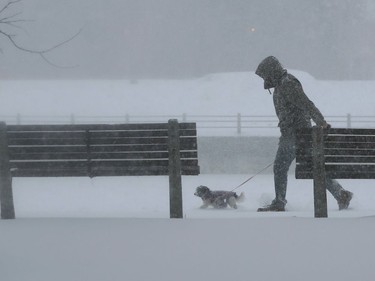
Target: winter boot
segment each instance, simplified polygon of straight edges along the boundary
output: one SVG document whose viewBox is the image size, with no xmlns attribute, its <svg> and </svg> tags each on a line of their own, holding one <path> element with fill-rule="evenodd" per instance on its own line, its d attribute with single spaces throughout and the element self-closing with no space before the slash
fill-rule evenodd
<svg viewBox="0 0 375 281">
<path fill-rule="evenodd" d="M 274 199 L 271 204 L 257 209 L 258 212 L 284 212 L 285 210 L 285 203 L 284 203 L 281 201 Z"/>
<path fill-rule="evenodd" d="M 349 191 L 345 190 L 343 190 L 340 192 L 340 196 L 338 200 L 337 200 L 339 208 L 339 210 L 347 209 L 349 206 L 350 202 L 353 197 L 353 193 Z"/>
</svg>

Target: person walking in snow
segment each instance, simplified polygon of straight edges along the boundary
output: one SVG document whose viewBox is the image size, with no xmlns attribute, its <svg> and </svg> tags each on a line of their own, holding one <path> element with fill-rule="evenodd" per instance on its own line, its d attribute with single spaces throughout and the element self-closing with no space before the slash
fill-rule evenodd
<svg viewBox="0 0 375 281">
<path fill-rule="evenodd" d="M 311 127 L 311 119 L 318 126 L 325 128 L 331 127 L 325 120 L 322 114 L 304 92 L 301 83 L 292 75 L 287 72 L 275 56 L 269 56 L 262 61 L 257 68 L 255 73 L 264 80 L 264 89 L 266 89 L 271 93 L 270 89 L 274 87 L 273 97 L 273 101 L 276 113 L 279 120 L 279 126 L 281 134 L 273 168 L 274 176 L 275 194 L 275 198 L 270 205 L 259 208 L 257 212 L 274 211 L 285 211 L 287 184 L 288 171 L 292 162 L 295 158 L 295 146 L 296 138 L 295 133 L 297 128 Z M 353 193 L 344 189 L 335 179 L 326 178 L 326 188 L 334 197 L 337 201 L 339 210 L 347 209 L 353 196 Z"/>
</svg>

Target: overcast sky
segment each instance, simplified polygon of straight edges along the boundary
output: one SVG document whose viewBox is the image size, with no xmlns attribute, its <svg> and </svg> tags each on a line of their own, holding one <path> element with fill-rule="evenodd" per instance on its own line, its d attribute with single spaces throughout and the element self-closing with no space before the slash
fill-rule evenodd
<svg viewBox="0 0 375 281">
<path fill-rule="evenodd" d="M 373 4 L 370 0 L 187 0 L 24 0 L 11 6 L 1 15 L 6 17 L 22 12 L 15 19 L 26 20 L 16 24 L 22 28 L 0 25 L 1 30 L 13 35 L 18 45 L 35 50 L 46 49 L 67 39 L 83 29 L 74 40 L 46 54 L 50 61 L 65 68 L 52 67 L 39 56 L 23 52 L 14 48 L 6 37 L 0 35 L 0 79 L 45 78 L 49 79 L 154 78 L 187 78 L 215 72 L 253 71 L 262 58 L 268 55 L 276 55 L 289 68 L 304 70 L 321 79 L 375 79 L 373 63 L 375 46 Z M 0 0 L 3 6 L 8 1 Z"/>
</svg>

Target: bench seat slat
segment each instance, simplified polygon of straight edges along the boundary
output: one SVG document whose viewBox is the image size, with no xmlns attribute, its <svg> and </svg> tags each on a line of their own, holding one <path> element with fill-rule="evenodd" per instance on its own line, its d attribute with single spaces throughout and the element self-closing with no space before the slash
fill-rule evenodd
<svg viewBox="0 0 375 281">
<path fill-rule="evenodd" d="M 105 130 L 103 131 L 45 131 L 22 131 L 18 132 L 8 131 L 8 140 L 12 140 L 15 139 L 19 140 L 23 139 L 26 141 L 29 139 L 50 139 L 69 138 L 73 138 L 84 139 L 88 137 L 88 133 L 90 138 L 124 138 L 141 137 L 145 138 L 152 137 L 168 137 L 168 130 L 160 130 L 154 131 L 150 130 L 120 131 L 109 131 Z M 181 130 L 183 135 L 191 135 L 193 136 L 196 131 L 190 130 Z"/>
<path fill-rule="evenodd" d="M 11 161 L 32 160 L 65 160 L 69 159 L 74 160 L 83 160 L 88 158 L 88 153 L 24 153 L 20 153 L 18 154 L 11 154 Z M 168 152 L 122 152 L 118 153 L 90 153 L 90 159 L 147 159 L 168 158 Z M 197 151 L 184 151 L 180 152 L 180 158 L 198 158 Z"/>
<path fill-rule="evenodd" d="M 324 154 L 330 156 L 371 156 L 375 156 L 375 150 L 371 149 L 341 149 L 337 148 L 335 149 L 324 149 Z"/>
<path fill-rule="evenodd" d="M 161 159 L 151 160 L 148 159 L 144 160 L 120 160 L 116 161 L 110 160 L 99 160 L 91 161 L 90 164 L 91 169 L 102 168 L 114 168 L 135 167 L 139 169 L 141 169 L 144 167 L 159 167 L 163 166 L 164 167 L 168 167 L 169 163 L 169 159 Z M 189 159 L 187 160 L 181 160 L 181 166 L 193 166 L 198 164 L 198 161 L 194 159 Z"/>
<path fill-rule="evenodd" d="M 15 161 L 30 160 L 69 160 L 67 159 L 76 160 L 85 160 L 89 157 L 88 156 L 86 152 L 81 152 L 73 153 L 75 152 L 71 152 L 67 153 L 12 153 L 10 154 L 11 162 Z"/>
<path fill-rule="evenodd" d="M 160 144 L 166 144 L 168 143 L 168 139 L 167 137 L 163 137 L 153 138 L 155 137 L 149 138 L 116 138 L 110 137 L 112 138 L 90 138 L 89 142 L 90 146 L 95 145 L 132 145 L 137 144 L 135 145 Z"/>
<path fill-rule="evenodd" d="M 64 161 L 20 161 L 22 162 L 15 161 L 11 161 L 10 164 L 11 169 L 64 169 L 87 168 L 87 160 L 78 160 L 74 161 L 70 160 L 66 160 Z"/>
<path fill-rule="evenodd" d="M 375 179 L 375 172 L 368 171 L 360 172 L 352 172 L 340 171 L 337 171 L 333 172 L 326 172 L 326 176 L 333 179 Z M 296 168 L 296 179 L 313 179 L 313 175 L 312 171 L 302 170 L 298 170 L 300 169 Z"/>
<path fill-rule="evenodd" d="M 42 170 L 38 169 L 20 170 L 16 170 L 11 172 L 13 177 L 86 177 L 109 176 L 148 176 L 169 175 L 169 171 L 168 167 L 157 167 L 145 167 L 141 169 L 134 167 L 127 167 L 111 169 L 98 168 L 94 169 L 90 172 L 85 169 L 56 169 Z M 181 168 L 181 175 L 199 175 L 200 171 L 199 167 L 195 166 L 185 166 Z"/>
<path fill-rule="evenodd" d="M 50 154 L 59 153 L 86 153 L 88 148 L 84 145 L 80 146 L 76 145 L 78 146 L 33 146 L 29 147 L 25 146 L 17 146 L 9 147 L 10 158 L 13 155 L 19 154 L 38 153 L 52 153 Z"/>
<path fill-rule="evenodd" d="M 99 146 L 101 145 L 95 146 L 91 146 L 90 148 L 90 152 L 94 153 L 105 152 L 109 153 L 112 152 L 117 152 L 115 153 L 122 152 L 143 152 L 164 151 L 168 151 L 168 145 L 166 144 L 159 144 L 155 145 L 115 145 Z M 197 150 L 196 143 L 181 142 L 180 147 L 181 152 L 182 151 L 187 150 Z"/>
<path fill-rule="evenodd" d="M 156 165 L 162 163 L 156 163 L 148 165 L 139 166 L 135 165 L 120 165 L 116 166 L 100 164 L 100 165 L 93 163 L 89 169 L 85 166 L 68 167 L 59 165 L 41 167 L 33 165 L 28 168 L 16 169 L 14 166 L 11 171 L 13 177 L 59 177 L 74 176 L 78 177 L 85 176 L 91 177 L 102 176 L 106 176 L 149 175 L 169 175 L 169 169 L 165 162 L 163 165 Z M 184 163 L 181 168 L 181 175 L 198 175 L 200 172 L 199 167 L 195 161 L 189 161 L 188 163 Z"/>
<path fill-rule="evenodd" d="M 69 138 L 76 139 L 85 139 L 86 135 L 86 131 L 63 131 L 51 132 L 47 131 L 43 132 L 39 131 L 9 131 L 9 128 L 7 131 L 8 144 L 11 140 L 20 140 L 25 139 L 23 140 L 34 139 L 62 139 L 60 138 L 69 139 Z"/>
<path fill-rule="evenodd" d="M 144 175 L 148 176 L 159 175 L 168 175 L 169 171 L 168 167 L 164 166 L 149 166 L 151 167 L 146 167 L 142 169 L 142 170 L 136 167 L 119 167 L 114 169 L 110 169 L 102 167 L 98 168 L 98 167 L 92 169 L 91 175 L 92 177 L 101 176 L 139 176 Z M 198 166 L 182 166 L 181 169 L 181 175 L 197 175 L 201 172 Z"/>
<path fill-rule="evenodd" d="M 168 142 L 168 137 L 146 138 L 141 137 L 139 138 L 117 138 L 111 137 L 109 138 L 90 138 L 89 143 L 91 145 L 118 145 L 122 144 L 126 145 L 141 144 L 167 144 Z M 185 144 L 191 144 L 196 143 L 196 137 L 182 137 L 184 138 L 180 138 L 180 143 Z"/>
<path fill-rule="evenodd" d="M 101 159 L 153 159 L 162 158 L 167 159 L 169 155 L 168 152 L 143 152 L 145 153 L 139 152 L 121 152 L 119 153 L 90 153 L 90 157 L 92 160 Z M 180 159 L 194 158 L 198 158 L 198 154 L 197 151 L 184 151 L 180 152 Z"/>
<path fill-rule="evenodd" d="M 374 129 L 358 128 L 330 128 L 329 130 L 325 129 L 324 132 L 329 132 L 329 134 L 333 134 L 350 135 L 374 135 Z M 297 134 L 300 136 L 307 135 L 311 135 L 311 129 L 313 128 L 300 128 L 297 130 Z"/>
<path fill-rule="evenodd" d="M 12 170 L 10 174 L 14 177 L 88 177 L 90 176 L 87 170 L 88 169 L 82 168 L 81 169 L 75 168 L 77 169 L 43 169 L 45 170 L 38 169 L 16 170 Z"/>
<path fill-rule="evenodd" d="M 10 163 L 11 170 L 54 170 L 52 169 L 61 170 L 66 169 L 68 170 L 85 168 L 89 169 L 104 168 L 114 168 L 134 167 L 140 169 L 144 167 L 159 167 L 161 166 L 168 167 L 169 163 L 169 159 L 167 158 L 165 159 L 151 159 L 129 160 L 95 160 L 89 161 L 85 160 L 79 161 L 80 160 L 74 161 L 28 161 L 18 162 L 14 161 Z M 197 166 L 199 160 L 195 159 L 181 159 L 181 166 Z"/>
<path fill-rule="evenodd" d="M 337 143 L 333 142 L 325 142 L 325 148 L 334 148 L 339 149 L 337 148 L 356 149 L 362 149 L 375 150 L 375 147 L 374 142 L 341 142 Z"/>
<path fill-rule="evenodd" d="M 89 131 L 90 133 L 90 138 L 126 138 L 143 137 L 141 138 L 150 137 L 167 137 L 168 135 L 168 131 L 166 130 L 159 130 L 155 131 L 151 130 L 120 130 L 116 131 L 104 130 L 102 131 Z M 196 129 L 181 129 L 180 128 L 179 133 L 181 137 L 190 136 L 195 136 L 198 134 L 197 133 Z"/>
<path fill-rule="evenodd" d="M 327 142 L 342 143 L 342 142 L 361 143 L 374 143 L 375 141 L 375 136 L 373 135 L 334 135 L 331 134 L 324 136 L 324 141 Z"/>
<path fill-rule="evenodd" d="M 141 123 L 139 124 L 134 123 L 130 124 L 80 124 L 72 125 L 68 124 L 60 125 L 52 124 L 54 125 L 7 125 L 7 132 L 26 132 L 30 131 L 41 132 L 46 132 L 85 131 L 89 130 L 92 131 L 103 131 L 110 130 L 114 131 L 119 130 L 168 130 L 168 123 Z"/>
<path fill-rule="evenodd" d="M 324 151 L 324 155 L 329 156 L 351 156 L 356 157 L 354 156 L 361 157 L 370 157 L 375 156 L 375 149 L 356 149 L 336 148 L 325 148 Z M 296 153 L 297 161 L 299 161 L 298 159 L 306 157 L 312 157 L 312 149 L 305 149 L 297 148 Z"/>
<path fill-rule="evenodd" d="M 13 146 L 41 146 L 76 145 L 87 145 L 87 139 L 73 138 L 44 138 L 36 139 L 38 138 L 28 139 L 18 138 L 8 139 L 8 145 Z M 168 143 L 168 137 L 146 138 L 142 137 L 138 138 L 118 138 L 112 137 L 110 138 L 98 138 L 90 139 L 89 142 L 90 145 L 98 145 L 113 144 L 111 145 L 120 144 L 164 144 Z M 186 143 L 188 140 L 194 138 L 185 138 Z"/>
<path fill-rule="evenodd" d="M 364 156 L 365 157 L 353 156 L 325 156 L 325 162 L 326 164 L 333 163 L 375 163 L 375 155 L 374 157 L 370 157 Z M 300 163 L 307 164 L 312 166 L 313 158 L 312 156 L 300 156 L 298 159 L 298 163 Z"/>
<path fill-rule="evenodd" d="M 130 124 L 81 124 L 69 125 L 71 124 L 63 125 L 7 125 L 7 132 L 16 132 L 39 131 L 45 132 L 47 131 L 51 132 L 66 131 L 84 131 L 89 130 L 93 131 L 116 130 L 168 130 L 168 123 L 134 123 Z M 179 130 L 192 130 L 196 129 L 196 123 L 179 123 Z"/>
<path fill-rule="evenodd" d="M 341 141 L 329 140 L 324 140 L 326 149 L 327 148 L 337 147 L 344 148 L 362 148 L 375 149 L 374 142 L 375 144 L 375 137 L 373 141 L 372 141 L 367 138 L 364 139 L 355 141 L 354 140 L 342 139 Z M 301 148 L 308 148 L 312 146 L 312 140 L 300 139 L 299 138 L 296 142 L 298 147 Z"/>
<path fill-rule="evenodd" d="M 86 143 L 85 139 L 73 138 L 66 139 L 68 138 L 50 139 L 43 138 L 39 139 L 25 139 L 18 138 L 14 139 L 9 139 L 8 141 L 8 145 L 13 146 L 51 146 L 65 145 L 63 146 L 72 145 L 86 145 Z"/>
</svg>

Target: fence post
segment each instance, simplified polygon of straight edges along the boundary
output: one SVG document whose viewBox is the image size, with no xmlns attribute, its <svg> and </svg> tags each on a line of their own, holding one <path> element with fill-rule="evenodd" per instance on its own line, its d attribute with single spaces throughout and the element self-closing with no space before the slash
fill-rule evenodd
<svg viewBox="0 0 375 281">
<path fill-rule="evenodd" d="M 241 135 L 241 113 L 238 113 L 237 116 L 237 134 L 240 135 Z"/>
<path fill-rule="evenodd" d="M 0 122 L 0 193 L 1 215 L 1 219 L 15 219 L 15 213 L 13 200 L 12 183 L 12 179 L 10 171 L 9 158 L 8 149 L 7 134 L 7 130 L 5 122 Z"/>
<path fill-rule="evenodd" d="M 352 127 L 351 124 L 352 122 L 351 121 L 352 117 L 351 119 L 351 115 L 349 112 L 347 115 L 347 128 L 351 128 Z"/>
<path fill-rule="evenodd" d="M 313 161 L 314 195 L 314 203 L 315 217 L 318 218 L 324 217 L 324 218 L 328 217 L 327 207 L 326 184 L 325 168 L 324 149 L 323 132 L 323 128 L 316 126 L 312 129 L 312 142 L 313 149 L 312 153 Z"/>
<path fill-rule="evenodd" d="M 168 121 L 168 135 L 169 167 L 169 182 L 170 204 L 170 218 L 183 218 L 182 195 L 181 169 L 180 151 L 179 134 L 179 125 L 177 119 L 172 119 Z"/>
</svg>

